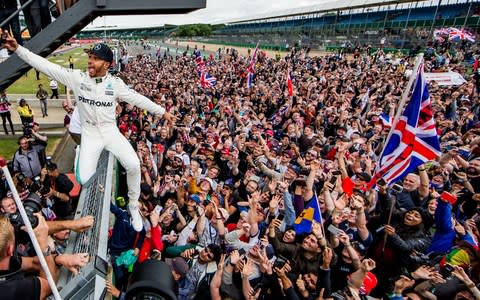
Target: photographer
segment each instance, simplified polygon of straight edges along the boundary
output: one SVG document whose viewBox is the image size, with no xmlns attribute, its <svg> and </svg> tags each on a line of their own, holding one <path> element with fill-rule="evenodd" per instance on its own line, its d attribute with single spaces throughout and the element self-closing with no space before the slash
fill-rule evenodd
<svg viewBox="0 0 480 300">
<path fill-rule="evenodd" d="M 13 198 L 9 197 L 5 197 L 0 199 L 0 212 L 6 214 L 8 213 L 9 214 L 15 213 L 17 211 L 17 207 L 15 202 Z"/>
<path fill-rule="evenodd" d="M 40 175 L 41 170 L 44 165 L 44 158 L 42 152 L 32 147 L 28 137 L 23 136 L 18 139 L 19 149 L 15 153 L 13 159 L 13 169 L 15 173 L 19 171 L 25 175 L 26 177 L 33 178 Z"/>
<path fill-rule="evenodd" d="M 65 231 L 69 231 L 72 230 L 78 233 L 83 232 L 89 229 L 93 226 L 94 220 L 93 216 L 88 215 L 74 220 L 64 220 L 46 221 L 49 229 L 49 234 L 53 235 L 53 239 L 57 240 L 58 233 L 65 235 Z M 0 212 L 3 214 L 9 214 L 9 216 L 17 214 L 17 206 L 13 198 L 9 197 L 5 197 L 0 200 Z M 29 196 L 28 198 L 33 198 Z"/>
<path fill-rule="evenodd" d="M 37 122 L 33 122 L 31 127 L 30 134 L 31 135 L 30 142 L 31 140 L 33 146 L 38 146 L 36 147 L 43 150 L 41 151 L 45 151 L 46 145 L 47 147 L 48 138 L 46 135 L 40 132 L 40 126 Z"/>
<path fill-rule="evenodd" d="M 53 204 L 53 210 L 57 217 L 64 218 L 68 217 L 72 211 L 71 199 L 69 195 L 70 192 L 73 188 L 73 184 L 69 178 L 65 175 L 59 172 L 56 164 L 50 161 L 47 161 L 46 167 L 42 169 L 40 177 L 40 181 L 42 185 L 41 193 L 43 197 L 50 199 Z"/>
<path fill-rule="evenodd" d="M 1 298 L 5 300 L 16 299 L 44 299 L 51 294 L 51 289 L 47 281 L 45 272 L 39 266 L 39 262 L 37 257 L 20 257 L 15 255 L 15 236 L 14 229 L 7 216 L 0 216 L 0 239 L 3 241 L 0 246 L 0 287 L 2 291 Z M 37 239 L 41 249 L 45 249 L 44 255 L 50 272 L 55 281 L 56 277 L 56 270 L 54 258 L 50 253 L 51 251 L 48 245 L 48 226 L 39 212 L 37 215 L 39 223 L 34 230 L 35 235 Z M 40 271 L 39 276 L 26 276 L 26 272 L 37 272 Z"/>
</svg>

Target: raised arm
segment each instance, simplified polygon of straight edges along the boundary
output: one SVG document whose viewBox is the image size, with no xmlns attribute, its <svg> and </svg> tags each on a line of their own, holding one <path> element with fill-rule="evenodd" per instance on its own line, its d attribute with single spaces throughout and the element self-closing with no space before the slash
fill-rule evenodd
<svg viewBox="0 0 480 300">
<path fill-rule="evenodd" d="M 50 77 L 62 83 L 67 86 L 76 86 L 76 79 L 80 78 L 80 70 L 73 70 L 62 67 L 59 65 L 55 64 L 40 56 L 31 52 L 31 51 L 24 47 L 18 44 L 14 38 L 8 34 L 6 41 L 3 45 L 7 50 L 14 52 L 24 61 L 31 66 L 45 74 Z"/>
<path fill-rule="evenodd" d="M 303 196 L 305 200 L 309 200 L 314 196 L 313 187 L 314 182 L 316 175 L 317 172 L 319 168 L 319 162 L 317 161 L 313 161 L 315 162 L 312 162 L 310 166 L 311 166 L 310 172 L 307 178 L 306 183 L 306 188 L 304 193 Z"/>
<path fill-rule="evenodd" d="M 163 116 L 166 120 L 170 120 L 175 119 L 174 116 L 166 112 L 162 106 L 156 104 L 152 101 L 146 97 L 138 93 L 134 90 L 130 88 L 121 81 L 121 79 L 117 79 L 117 83 L 115 87 L 116 89 L 116 94 L 120 101 L 124 101 L 153 113 Z M 175 123 L 175 120 L 172 121 Z"/>
</svg>

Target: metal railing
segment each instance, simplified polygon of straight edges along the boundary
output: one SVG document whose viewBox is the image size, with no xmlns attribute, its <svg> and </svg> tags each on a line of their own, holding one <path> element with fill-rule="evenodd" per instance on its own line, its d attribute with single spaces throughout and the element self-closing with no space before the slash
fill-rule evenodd
<svg viewBox="0 0 480 300">
<path fill-rule="evenodd" d="M 0 28 L 3 28 L 5 24 L 6 24 L 12 20 L 15 17 L 26 7 L 31 4 L 34 0 L 29 0 L 26 2 L 2 22 L 0 22 Z"/>
<path fill-rule="evenodd" d="M 79 233 L 72 232 L 66 251 L 66 253 L 88 253 L 90 257 L 89 263 L 84 267 L 80 271 L 76 276 L 62 268 L 57 285 L 63 299 L 68 299 L 81 300 L 85 299 L 94 300 L 102 299 L 105 292 L 105 280 L 108 268 L 107 257 L 107 250 L 108 234 L 110 211 L 110 204 L 112 197 L 112 193 L 114 160 L 113 155 L 106 151 L 101 154 L 97 167 L 97 172 L 82 188 L 78 206 L 75 215 L 75 219 L 89 215 L 93 215 L 95 221 L 93 227 L 85 232 Z"/>
</svg>

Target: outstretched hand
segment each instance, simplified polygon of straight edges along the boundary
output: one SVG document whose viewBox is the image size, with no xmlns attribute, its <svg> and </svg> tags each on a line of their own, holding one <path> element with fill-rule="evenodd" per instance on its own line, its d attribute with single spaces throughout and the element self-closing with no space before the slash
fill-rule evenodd
<svg viewBox="0 0 480 300">
<path fill-rule="evenodd" d="M 175 123 L 177 119 L 177 117 L 170 113 L 166 112 L 163 114 L 163 118 L 168 121 L 172 123 L 172 124 L 176 124 Z"/>
<path fill-rule="evenodd" d="M 16 40 L 9 34 L 7 30 L 2 30 L 2 45 L 1 47 L 13 52 L 18 48 L 18 44 Z M 3 39 L 4 35 L 7 38 Z"/>
</svg>

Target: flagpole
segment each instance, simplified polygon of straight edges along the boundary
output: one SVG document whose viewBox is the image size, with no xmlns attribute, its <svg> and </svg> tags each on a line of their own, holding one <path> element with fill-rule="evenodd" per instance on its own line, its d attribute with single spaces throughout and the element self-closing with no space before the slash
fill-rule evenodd
<svg viewBox="0 0 480 300">
<path fill-rule="evenodd" d="M 392 201 L 390 207 L 389 215 L 388 217 L 387 224 L 385 225 L 390 225 L 396 200 L 397 199 L 392 197 L 391 200 Z M 382 256 L 383 256 L 385 249 L 387 241 L 388 236 L 387 235 L 386 231 L 385 230 L 384 235 L 382 250 Z"/>
<path fill-rule="evenodd" d="M 257 43 L 251 58 L 250 61 L 249 65 L 251 65 L 254 60 L 256 60 L 256 54 L 258 49 L 259 41 L 257 41 Z"/>
<path fill-rule="evenodd" d="M 256 59 L 259 42 L 258 40 L 254 51 L 251 58 L 247 69 L 247 73 L 246 81 L 247 87 L 249 90 L 250 91 L 251 89 L 251 85 L 249 88 L 249 82 L 248 84 L 249 78 L 249 72 L 251 71 L 248 71 L 252 66 L 252 63 L 256 63 Z M 252 79 L 252 86 L 253 84 L 253 77 Z"/>
<path fill-rule="evenodd" d="M 394 120 L 392 120 L 392 126 L 390 131 L 385 141 L 388 141 L 395 130 L 396 125 L 403 111 L 406 102 L 413 85 L 413 84 L 417 77 L 417 73 L 420 66 L 423 61 L 423 53 L 421 53 L 417 56 L 416 61 L 412 73 L 405 89 L 402 94 L 401 100 L 397 109 Z M 385 150 L 385 147 L 383 147 L 382 151 L 379 157 L 381 159 Z M 378 163 L 376 167 L 377 169 L 378 167 Z"/>
<path fill-rule="evenodd" d="M 325 231 L 323 223 L 323 219 L 321 211 L 320 206 L 318 199 L 318 195 L 317 194 L 316 189 L 312 189 L 314 190 L 315 201 L 317 202 L 317 206 L 319 211 L 320 217 L 320 226 L 322 233 L 322 234 L 326 240 L 326 238 Z"/>
</svg>

